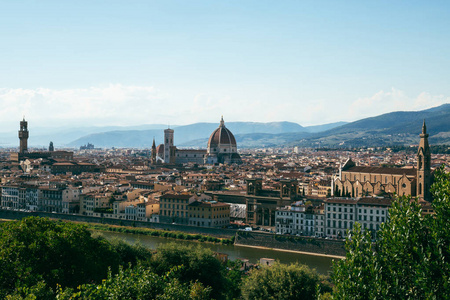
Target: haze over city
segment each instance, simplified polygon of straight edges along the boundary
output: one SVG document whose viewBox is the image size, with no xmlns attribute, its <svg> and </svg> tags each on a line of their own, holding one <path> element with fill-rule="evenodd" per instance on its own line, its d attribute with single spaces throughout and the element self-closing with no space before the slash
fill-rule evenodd
<svg viewBox="0 0 450 300">
<path fill-rule="evenodd" d="M 342 121 L 350 121 L 398 110 L 420 110 L 450 102 L 449 71 L 449 5 L 445 2 L 398 2 L 382 1 L 370 2 L 348 1 L 344 3 L 331 1 L 309 2 L 290 1 L 276 2 L 263 1 L 227 2 L 195 1 L 79 1 L 71 3 L 52 1 L 7 1 L 0 4 L 0 37 L 3 42 L 0 48 L 0 97 L 2 126 L 16 130 L 18 120 L 24 115 L 34 127 L 59 126 L 90 126 L 156 124 L 190 124 L 196 122 L 217 122 L 222 114 L 229 121 L 290 121 L 306 126 Z"/>
</svg>

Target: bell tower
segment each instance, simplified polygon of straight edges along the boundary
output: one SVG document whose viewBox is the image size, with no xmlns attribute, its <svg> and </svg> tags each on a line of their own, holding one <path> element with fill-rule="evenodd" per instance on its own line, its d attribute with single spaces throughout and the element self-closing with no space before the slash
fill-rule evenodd
<svg viewBox="0 0 450 300">
<path fill-rule="evenodd" d="M 428 135 L 426 131 L 426 125 L 424 120 L 422 129 L 422 133 L 420 135 L 420 140 L 417 157 L 417 184 L 416 195 L 421 199 L 429 201 L 431 200 L 430 188 L 431 184 L 431 156 L 430 149 L 428 141 Z"/>
<path fill-rule="evenodd" d="M 20 148 L 19 153 L 23 154 L 24 153 L 28 152 L 27 145 L 27 141 L 29 136 L 29 132 L 27 128 L 27 120 L 26 122 L 24 116 L 22 121 L 20 121 L 20 129 L 18 133 L 18 135 L 20 142 Z"/>
<path fill-rule="evenodd" d="M 174 144 L 174 130 L 169 128 L 164 130 L 164 163 L 171 163 L 171 157 L 173 161 L 171 150 L 171 146 L 172 148 Z"/>
<path fill-rule="evenodd" d="M 153 138 L 153 140 L 151 152 L 151 163 L 152 165 L 156 164 L 156 149 L 155 138 Z"/>
</svg>

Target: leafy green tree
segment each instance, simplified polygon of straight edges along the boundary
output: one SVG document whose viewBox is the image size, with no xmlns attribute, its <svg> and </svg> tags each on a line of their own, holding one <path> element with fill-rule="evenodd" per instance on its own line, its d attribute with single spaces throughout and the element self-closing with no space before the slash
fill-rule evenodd
<svg viewBox="0 0 450 300">
<path fill-rule="evenodd" d="M 53 290 L 48 287 L 44 281 L 41 281 L 36 284 L 32 286 L 17 286 L 13 293 L 6 296 L 5 300 L 26 300 L 47 299 L 54 299 L 54 294 Z"/>
<path fill-rule="evenodd" d="M 334 265 L 334 273 L 332 277 L 335 285 L 334 298 L 339 299 L 448 299 L 450 295 L 450 177 L 442 167 L 435 172 L 435 182 L 432 188 L 434 215 L 424 215 L 420 204 L 415 200 L 408 197 L 400 197 L 394 201 L 389 213 L 389 221 L 383 224 L 378 234 L 379 239 L 372 245 L 369 234 L 361 232 L 360 226 L 356 225 L 346 242 L 347 254 L 346 259 L 338 262 Z"/>
<path fill-rule="evenodd" d="M 259 269 L 255 269 L 250 272 L 249 276 L 244 279 L 242 289 L 242 295 L 244 299 L 281 299 L 285 300 L 294 299 L 315 299 L 317 295 L 317 290 L 319 289 L 325 292 L 331 289 L 327 285 L 323 284 L 324 278 L 320 276 L 314 271 L 304 265 L 296 264 L 287 265 L 278 263 L 273 264 L 275 265 L 262 267 Z"/>
<path fill-rule="evenodd" d="M 228 262 L 227 260 L 227 265 L 226 278 L 228 282 L 227 285 L 227 297 L 231 299 L 239 299 L 241 294 L 241 290 L 243 275 L 243 271 L 242 273 L 241 269 L 243 265 L 241 260 L 229 260 Z"/>
<path fill-rule="evenodd" d="M 193 299 L 198 300 L 209 299 L 210 295 L 210 288 L 206 288 L 198 282 L 183 284 L 172 275 L 176 268 L 163 276 L 159 276 L 147 268 L 138 263 L 137 266 L 128 269 L 120 268 L 118 273 L 114 275 L 110 272 L 107 279 L 103 280 L 101 284 L 86 284 L 81 286 L 76 290 L 69 288 L 64 289 L 59 288 L 57 298 L 60 300 L 101 300 L 105 299 L 116 300 L 120 300 L 125 299 L 129 300 L 152 299 Z"/>
<path fill-rule="evenodd" d="M 174 267 L 178 267 L 174 276 L 183 283 L 199 281 L 204 285 L 211 287 L 215 298 L 223 298 L 227 292 L 227 280 L 225 277 L 225 267 L 214 255 L 212 251 L 206 248 L 199 247 L 185 246 L 174 243 L 158 246 L 157 252 L 153 257 L 153 266 L 156 272 L 161 275 L 168 272 Z"/>
<path fill-rule="evenodd" d="M 145 247 L 142 244 L 138 243 L 131 245 L 124 241 L 115 237 L 114 239 L 110 240 L 109 242 L 116 253 L 118 254 L 121 265 L 128 265 L 130 262 L 133 267 L 139 262 L 144 265 L 148 266 L 151 262 L 152 254 L 152 250 Z M 102 238 L 101 234 L 98 238 Z"/>
<path fill-rule="evenodd" d="M 0 225 L 0 298 L 4 298 L 5 294 L 12 292 L 16 287 L 32 287 L 43 281 L 49 288 L 55 288 L 57 284 L 64 286 L 76 286 L 83 283 L 92 281 L 97 282 L 106 277 L 109 265 L 117 271 L 120 260 L 118 255 L 107 241 L 91 238 L 91 232 L 82 226 L 69 223 L 51 221 L 43 218 L 30 217 L 20 221 L 6 222 Z"/>
</svg>

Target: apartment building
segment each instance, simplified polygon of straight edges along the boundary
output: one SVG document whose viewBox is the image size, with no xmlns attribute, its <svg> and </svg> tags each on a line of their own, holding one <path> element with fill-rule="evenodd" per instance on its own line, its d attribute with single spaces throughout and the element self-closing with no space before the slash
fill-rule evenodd
<svg viewBox="0 0 450 300">
<path fill-rule="evenodd" d="M 279 208 L 276 213 L 276 233 L 281 234 L 292 234 L 306 236 L 328 237 L 341 239 L 346 237 L 347 231 L 353 228 L 355 222 L 359 222 L 363 230 L 371 231 L 374 238 L 382 223 L 387 221 L 389 209 L 391 205 L 391 199 L 374 197 L 367 197 L 365 198 L 331 198 L 324 200 L 324 204 L 318 207 L 306 206 L 301 202 L 295 203 L 290 206 Z"/>
<path fill-rule="evenodd" d="M 230 224 L 230 205 L 226 203 L 220 203 L 216 201 L 203 201 L 194 201 L 188 205 L 189 225 L 195 226 L 210 227 L 222 227 Z"/>
</svg>

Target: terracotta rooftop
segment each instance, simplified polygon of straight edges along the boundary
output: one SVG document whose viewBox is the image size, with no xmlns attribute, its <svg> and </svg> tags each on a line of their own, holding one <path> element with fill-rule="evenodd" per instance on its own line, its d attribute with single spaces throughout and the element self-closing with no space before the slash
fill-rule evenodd
<svg viewBox="0 0 450 300">
<path fill-rule="evenodd" d="M 374 167 L 358 166 L 354 166 L 342 172 L 346 172 L 367 173 L 385 174 L 398 175 L 402 175 L 404 174 L 408 176 L 416 176 L 418 170 L 414 169 L 395 168 L 381 167 Z"/>
</svg>

